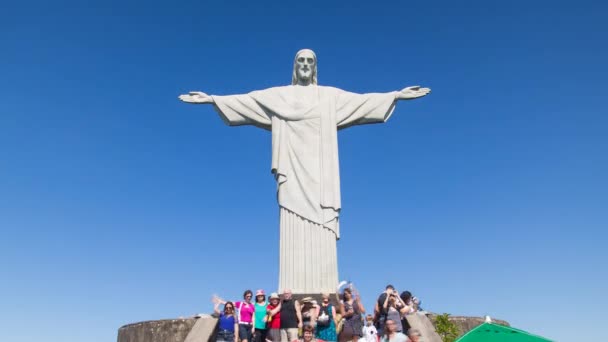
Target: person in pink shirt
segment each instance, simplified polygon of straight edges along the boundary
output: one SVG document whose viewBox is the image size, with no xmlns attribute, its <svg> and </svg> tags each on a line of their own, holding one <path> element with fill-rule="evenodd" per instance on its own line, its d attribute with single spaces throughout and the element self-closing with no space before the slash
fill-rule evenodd
<svg viewBox="0 0 608 342">
<path fill-rule="evenodd" d="M 237 310 L 237 316 L 239 324 L 239 330 L 238 335 L 241 342 L 252 342 L 252 339 L 254 331 L 253 316 L 254 316 L 255 308 L 254 303 L 251 301 L 253 294 L 251 290 L 246 290 L 243 295 L 244 300 L 234 303 Z"/>
</svg>

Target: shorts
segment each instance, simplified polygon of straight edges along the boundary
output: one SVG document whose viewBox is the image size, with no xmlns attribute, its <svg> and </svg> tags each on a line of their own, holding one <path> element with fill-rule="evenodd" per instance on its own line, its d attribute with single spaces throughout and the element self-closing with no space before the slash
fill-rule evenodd
<svg viewBox="0 0 608 342">
<path fill-rule="evenodd" d="M 216 337 L 216 342 L 234 342 L 234 336 L 235 338 L 234 332 L 226 330 L 222 330 L 220 329 L 217 334 Z"/>
<path fill-rule="evenodd" d="M 273 328 L 267 330 L 267 332 L 266 339 L 271 341 L 274 342 L 281 342 L 281 334 L 280 329 L 271 329 Z"/>
<path fill-rule="evenodd" d="M 254 333 L 253 340 L 255 342 L 265 342 L 267 337 L 268 330 L 266 329 L 260 329 L 256 328 Z M 280 338 L 280 333 L 279 336 Z"/>
<path fill-rule="evenodd" d="M 242 340 L 246 340 L 250 342 L 252 341 L 253 334 L 252 331 L 252 327 L 254 327 L 250 324 L 239 324 L 239 339 Z"/>
<path fill-rule="evenodd" d="M 381 315 L 378 319 L 375 326 L 376 326 L 378 336 L 383 336 L 385 325 L 386 317 L 385 315 Z"/>
<path fill-rule="evenodd" d="M 281 329 L 280 330 L 281 342 L 290 342 L 297 341 L 298 339 L 298 335 L 299 329 L 297 328 L 283 328 Z"/>
</svg>

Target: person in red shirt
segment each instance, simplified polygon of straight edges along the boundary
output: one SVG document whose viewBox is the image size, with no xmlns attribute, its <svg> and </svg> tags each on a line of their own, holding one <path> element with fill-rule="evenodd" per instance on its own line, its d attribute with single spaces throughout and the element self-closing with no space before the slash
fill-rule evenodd
<svg viewBox="0 0 608 342">
<path fill-rule="evenodd" d="M 269 298 L 270 302 L 267 307 L 267 316 L 266 320 L 268 328 L 267 339 L 273 342 L 281 342 L 280 328 L 281 326 L 280 318 L 280 314 L 281 306 L 280 299 L 277 293 L 272 293 Z"/>
</svg>

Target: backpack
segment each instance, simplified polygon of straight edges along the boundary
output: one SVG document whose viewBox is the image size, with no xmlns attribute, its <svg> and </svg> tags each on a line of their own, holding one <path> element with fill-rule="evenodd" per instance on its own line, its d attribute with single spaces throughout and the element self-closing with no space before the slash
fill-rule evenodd
<svg viewBox="0 0 608 342">
<path fill-rule="evenodd" d="M 326 327 L 330 326 L 330 320 L 331 316 L 330 312 L 331 308 L 331 304 L 330 304 L 326 307 L 321 306 L 321 313 L 317 319 L 317 325 L 321 327 Z"/>
</svg>

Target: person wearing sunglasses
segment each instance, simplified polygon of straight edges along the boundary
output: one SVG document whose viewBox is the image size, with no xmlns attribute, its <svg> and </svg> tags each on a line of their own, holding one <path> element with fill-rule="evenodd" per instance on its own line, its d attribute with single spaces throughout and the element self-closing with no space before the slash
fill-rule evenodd
<svg viewBox="0 0 608 342">
<path fill-rule="evenodd" d="M 238 338 L 235 332 L 238 331 L 238 325 L 236 317 L 234 312 L 235 308 L 233 303 L 229 301 L 225 303 L 223 312 L 220 312 L 219 307 L 221 303 L 217 301 L 214 306 L 214 315 L 219 316 L 218 323 L 218 331 L 216 337 L 216 342 L 238 342 Z"/>
<path fill-rule="evenodd" d="M 318 307 L 316 316 L 317 318 L 316 323 L 316 330 L 315 337 L 318 339 L 330 342 L 337 341 L 337 337 L 336 328 L 337 324 L 336 319 L 336 310 L 334 306 L 330 303 L 330 297 L 329 293 L 323 293 L 321 305 Z"/>
</svg>

